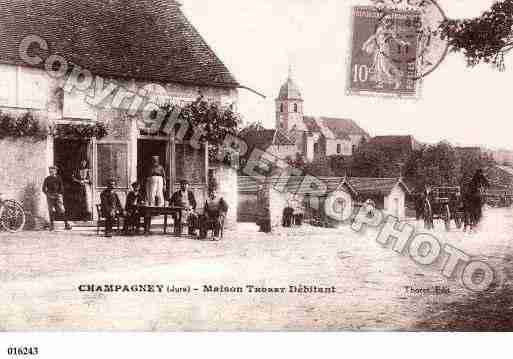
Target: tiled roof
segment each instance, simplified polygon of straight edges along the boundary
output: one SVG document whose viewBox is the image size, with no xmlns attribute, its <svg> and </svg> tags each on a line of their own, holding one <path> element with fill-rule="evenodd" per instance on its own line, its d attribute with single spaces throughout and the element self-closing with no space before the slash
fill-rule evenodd
<svg viewBox="0 0 513 359">
<path fill-rule="evenodd" d="M 415 140 L 413 136 L 377 136 L 370 139 L 366 144 L 366 146 L 373 146 L 383 148 L 395 149 L 400 150 L 414 150 L 418 145 L 417 141 Z"/>
<path fill-rule="evenodd" d="M 350 140 L 349 135 L 356 135 L 369 136 L 366 131 L 365 131 L 360 127 L 353 120 L 340 118 L 320 117 L 304 116 L 303 120 L 309 132 L 325 132 L 327 131 L 321 127 L 324 127 L 338 139 Z"/>
<path fill-rule="evenodd" d="M 44 59 L 50 54 L 61 55 L 68 61 L 87 69 L 94 74 L 109 77 L 131 78 L 157 82 L 175 82 L 184 84 L 217 86 L 233 88 L 239 85 L 229 71 L 183 14 L 178 3 L 173 0 L 29 0 L 0 0 L 0 62 L 25 65 L 19 55 L 18 47 L 22 39 L 29 35 L 37 35 L 49 43 L 49 51 L 38 50 Z"/>
<path fill-rule="evenodd" d="M 401 185 L 405 191 L 409 193 L 410 191 L 406 184 L 400 179 L 396 178 L 359 178 L 353 177 L 349 178 L 349 182 L 357 192 L 361 195 L 388 195 L 398 183 Z"/>
<path fill-rule="evenodd" d="M 323 177 L 317 178 L 323 183 L 318 187 L 315 186 L 316 182 L 310 182 L 310 178 L 299 176 L 275 176 L 267 179 L 271 184 L 275 190 L 296 194 L 304 195 L 308 194 L 314 196 L 323 196 L 336 191 L 344 187 L 350 191 L 352 195 L 358 195 L 359 193 L 350 180 L 340 177 Z M 254 194 L 261 190 L 265 182 L 259 182 L 251 177 L 245 176 L 238 176 L 238 189 L 239 193 L 252 193 Z M 398 181 L 396 178 L 393 186 L 391 187 L 387 194 L 390 192 Z M 371 181 L 376 179 L 367 179 Z"/>
<path fill-rule="evenodd" d="M 244 140 L 250 149 L 255 148 L 262 150 L 267 150 L 271 145 L 286 146 L 295 146 L 295 141 L 287 136 L 283 131 L 280 130 L 262 129 L 259 130 L 251 130 L 243 131 L 241 134 L 242 139 Z"/>
</svg>

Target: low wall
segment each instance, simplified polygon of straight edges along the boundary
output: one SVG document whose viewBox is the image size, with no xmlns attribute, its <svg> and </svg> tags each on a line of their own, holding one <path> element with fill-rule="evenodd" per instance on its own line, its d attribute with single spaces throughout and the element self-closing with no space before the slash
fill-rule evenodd
<svg viewBox="0 0 513 359">
<path fill-rule="evenodd" d="M 27 213 L 27 228 L 29 229 L 42 227 L 48 219 L 46 200 L 41 190 L 43 182 L 48 173 L 48 158 L 47 145 L 46 141 L 35 142 L 29 139 L 5 139 L 0 141 L 0 151 L 1 155 L 0 168 L 0 193 L 2 193 L 4 199 L 14 199 L 22 203 L 24 208 Z"/>
</svg>

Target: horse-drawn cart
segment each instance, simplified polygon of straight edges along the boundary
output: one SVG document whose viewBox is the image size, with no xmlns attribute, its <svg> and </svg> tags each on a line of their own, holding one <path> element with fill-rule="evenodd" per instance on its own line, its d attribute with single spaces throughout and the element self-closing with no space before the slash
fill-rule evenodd
<svg viewBox="0 0 513 359">
<path fill-rule="evenodd" d="M 461 203 L 461 191 L 460 187 L 433 187 L 427 199 L 428 203 L 424 206 L 424 220 L 426 229 L 434 229 L 434 220 L 442 220 L 448 232 L 451 228 L 451 221 L 454 221 L 458 230 L 462 227 L 464 216 L 463 209 Z"/>
</svg>

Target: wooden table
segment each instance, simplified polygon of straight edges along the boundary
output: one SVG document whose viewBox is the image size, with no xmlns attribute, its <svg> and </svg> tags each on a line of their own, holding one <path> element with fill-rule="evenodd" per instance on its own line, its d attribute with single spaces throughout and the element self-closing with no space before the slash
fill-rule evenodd
<svg viewBox="0 0 513 359">
<path fill-rule="evenodd" d="M 167 234 L 168 216 L 178 214 L 186 208 L 174 206 L 168 207 L 158 207 L 142 206 L 138 206 L 138 209 L 142 217 L 144 217 L 145 227 L 145 235 L 150 235 L 152 217 L 159 216 L 164 216 L 164 234 Z"/>
</svg>

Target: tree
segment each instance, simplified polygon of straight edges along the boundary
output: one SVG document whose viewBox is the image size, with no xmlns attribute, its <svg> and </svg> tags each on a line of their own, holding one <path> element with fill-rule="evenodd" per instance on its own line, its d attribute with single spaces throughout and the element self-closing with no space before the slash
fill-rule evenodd
<svg viewBox="0 0 513 359">
<path fill-rule="evenodd" d="M 314 176 L 323 177 L 335 177 L 335 174 L 330 165 L 330 161 L 328 157 L 324 157 L 315 160 L 311 163 L 307 163 L 304 167 L 304 171 L 310 175 Z"/>
<path fill-rule="evenodd" d="M 469 19 L 453 19 L 447 20 L 442 24 L 440 29 L 442 38 L 447 39 L 452 52 L 463 52 L 469 66 L 474 66 L 480 63 L 491 63 L 501 71 L 505 71 L 504 58 L 505 54 L 513 49 L 513 0 L 503 0 L 493 4 L 489 10 L 484 12 L 481 16 Z"/>
<path fill-rule="evenodd" d="M 373 147 L 371 147 L 364 150 L 354 153 L 351 169 L 351 177 L 374 177 L 378 178 L 393 177 L 399 177 L 400 171 L 396 162 L 390 157 L 388 153 Z"/>
</svg>

